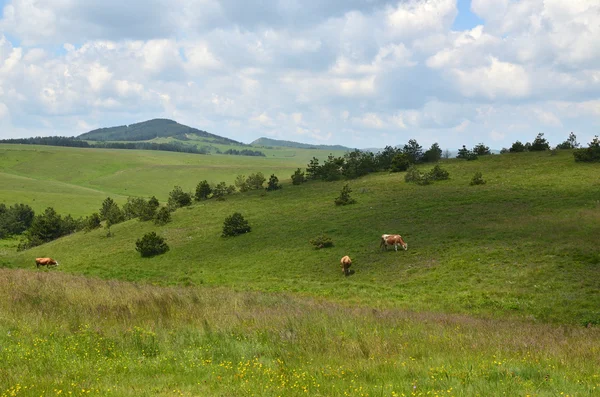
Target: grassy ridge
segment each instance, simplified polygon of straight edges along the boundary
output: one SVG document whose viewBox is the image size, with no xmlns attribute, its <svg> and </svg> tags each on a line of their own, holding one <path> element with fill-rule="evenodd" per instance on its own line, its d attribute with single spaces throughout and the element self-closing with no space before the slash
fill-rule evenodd
<svg viewBox="0 0 600 397">
<path fill-rule="evenodd" d="M 84 216 L 98 210 L 104 198 L 109 195 L 122 204 L 128 196 L 149 197 L 153 195 L 164 202 L 174 185 L 178 185 L 187 191 L 193 191 L 200 180 L 207 179 L 210 183 L 226 182 L 232 185 L 238 173 L 246 175 L 260 171 L 268 177 L 273 172 L 282 180 L 288 179 L 298 167 L 304 167 L 312 156 L 325 157 L 328 153 L 316 150 L 280 149 L 265 150 L 268 158 L 220 155 L 205 155 L 152 151 L 70 148 L 27 145 L 0 145 L 0 202 L 10 205 L 16 202 L 25 202 L 39 212 L 52 205 L 59 213 L 70 213 L 74 216 Z"/>
<path fill-rule="evenodd" d="M 237 292 L 221 288 L 171 287 L 165 288 L 67 275 L 57 271 L 0 270 L 0 396 L 35 395 L 195 396 L 199 395 L 316 396 L 470 396 L 477 395 L 594 396 L 600 389 L 600 329 L 525 323 L 516 321 L 475 319 L 471 317 L 352 307 L 284 294 Z"/>
<path fill-rule="evenodd" d="M 489 156 L 474 162 L 450 161 L 444 165 L 450 172 L 451 180 L 424 187 L 404 183 L 402 174 L 376 174 L 351 182 L 358 204 L 337 208 L 332 203 L 344 183 L 311 183 L 301 186 L 285 185 L 282 190 L 270 193 L 256 192 L 234 196 L 223 202 L 209 201 L 175 212 L 171 223 L 163 227 L 132 221 L 112 227 L 116 237 L 106 238 L 103 230 L 73 235 L 27 251 L 5 255 L 5 266 L 31 268 L 35 256 L 54 256 L 62 262 L 64 272 L 166 285 L 180 284 L 222 286 L 248 290 L 292 292 L 364 305 L 439 312 L 472 313 L 484 316 L 513 316 L 535 320 L 579 324 L 600 324 L 600 258 L 597 248 L 597 236 L 600 232 L 597 166 L 574 164 L 570 152 L 552 156 L 534 153 L 524 155 Z M 152 259 L 142 259 L 134 249 L 136 240 L 151 230 L 165 237 L 172 251 Z M 243 214 L 254 229 L 250 234 L 231 239 L 219 238 L 225 217 L 236 211 Z M 402 233 L 409 245 L 408 252 L 379 252 L 378 237 L 384 233 Z M 313 250 L 308 241 L 321 232 L 330 235 L 336 245 L 331 249 Z M 340 277 L 339 258 L 347 254 L 352 257 L 355 274 L 347 278 Z M 475 171 L 481 171 L 488 182 L 485 186 L 468 186 Z"/>
</svg>

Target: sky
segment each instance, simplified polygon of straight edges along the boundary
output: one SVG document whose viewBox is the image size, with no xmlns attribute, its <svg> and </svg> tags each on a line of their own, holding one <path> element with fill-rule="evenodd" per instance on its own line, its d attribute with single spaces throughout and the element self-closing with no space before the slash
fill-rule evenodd
<svg viewBox="0 0 600 397">
<path fill-rule="evenodd" d="M 360 149 L 404 144 L 414 138 L 426 149 L 435 142 L 449 150 L 483 143 L 494 149 L 509 148 L 514 141 L 533 141 L 540 132 L 553 146 L 566 140 L 571 131 L 584 145 L 600 132 L 600 0 L 103 0 L 0 0 L 0 138 L 60 135 L 73 137 L 96 128 L 126 125 L 155 118 L 169 118 L 186 125 L 246 143 L 262 137 L 317 144 L 339 144 Z"/>
</svg>

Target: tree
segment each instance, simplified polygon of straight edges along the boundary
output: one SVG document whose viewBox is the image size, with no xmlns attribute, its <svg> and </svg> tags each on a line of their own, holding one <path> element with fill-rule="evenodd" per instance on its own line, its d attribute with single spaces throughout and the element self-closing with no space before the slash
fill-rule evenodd
<svg viewBox="0 0 600 397">
<path fill-rule="evenodd" d="M 168 207 L 173 210 L 182 207 L 191 205 L 192 201 L 192 197 L 191 193 L 184 192 L 180 186 L 175 186 L 173 190 L 170 192 L 168 202 Z"/>
<path fill-rule="evenodd" d="M 402 151 L 391 146 L 386 146 L 383 151 L 379 152 L 375 157 L 376 166 L 380 170 L 387 170 L 391 168 L 393 159 L 397 154 Z"/>
<path fill-rule="evenodd" d="M 410 139 L 406 145 L 404 145 L 403 152 L 407 154 L 410 162 L 414 164 L 422 161 L 423 156 L 423 152 L 422 148 L 415 139 Z"/>
<path fill-rule="evenodd" d="M 334 201 L 336 206 L 343 205 L 347 205 L 356 203 L 356 200 L 351 197 L 350 194 L 352 191 L 350 187 L 349 187 L 347 183 L 342 189 L 341 193 L 340 191 L 340 196 L 337 197 Z"/>
<path fill-rule="evenodd" d="M 107 231 L 107 237 L 112 237 L 111 229 L 112 225 L 120 223 L 124 221 L 124 215 L 120 208 L 115 204 L 114 206 L 110 206 L 105 214 L 105 227 Z"/>
<path fill-rule="evenodd" d="M 576 162 L 596 162 L 600 161 L 600 138 L 596 135 L 593 140 L 589 144 L 588 148 L 584 148 L 578 149 L 573 152 L 574 157 Z"/>
<path fill-rule="evenodd" d="M 482 174 L 481 172 L 476 172 L 473 177 L 470 183 L 470 185 L 481 185 L 486 183 L 487 182 L 483 179 Z"/>
<path fill-rule="evenodd" d="M 303 171 L 302 173 L 300 168 L 298 168 L 291 177 L 293 185 L 298 185 L 303 183 L 306 181 L 305 174 Z"/>
<path fill-rule="evenodd" d="M 445 159 L 449 159 L 451 155 L 451 152 L 447 149 L 445 149 L 443 154 L 443 158 Z"/>
<path fill-rule="evenodd" d="M 281 189 L 281 187 L 278 183 L 278 178 L 273 174 L 272 174 L 269 179 L 267 188 L 265 189 L 268 191 L 272 191 L 276 190 Z"/>
<path fill-rule="evenodd" d="M 27 230 L 31 225 L 34 219 L 35 213 L 29 205 L 17 203 L 8 208 L 4 204 L 0 204 L 0 239 L 7 236 L 20 234 Z"/>
<path fill-rule="evenodd" d="M 207 199 L 212 192 L 212 190 L 207 180 L 202 180 L 204 181 L 199 182 L 196 188 L 195 195 L 195 201 L 199 201 Z"/>
<path fill-rule="evenodd" d="M 486 146 L 482 143 L 480 143 L 474 147 L 472 151 L 473 152 L 479 156 L 487 155 L 491 155 L 490 148 Z"/>
<path fill-rule="evenodd" d="M 547 140 L 543 138 L 544 134 L 543 133 L 539 133 L 531 145 L 529 149 L 531 151 L 543 151 L 548 150 L 550 149 L 550 145 Z"/>
<path fill-rule="evenodd" d="M 572 132 L 571 132 L 568 139 L 562 143 L 556 146 L 556 149 L 575 149 L 579 147 L 581 145 L 577 142 L 576 137 L 576 135 Z"/>
<path fill-rule="evenodd" d="M 87 232 L 97 229 L 101 227 L 101 221 L 100 217 L 98 213 L 94 212 L 84 220 L 84 230 Z"/>
<path fill-rule="evenodd" d="M 436 162 L 440 160 L 442 156 L 442 149 L 440 148 L 438 143 L 434 143 L 424 154 L 423 159 L 424 162 Z"/>
<path fill-rule="evenodd" d="M 48 207 L 43 213 L 35 216 L 30 227 L 27 232 L 27 238 L 31 244 L 30 246 L 40 245 L 58 238 L 65 234 L 63 227 L 63 219 L 52 207 Z"/>
<path fill-rule="evenodd" d="M 248 222 L 240 213 L 236 212 L 225 219 L 222 233 L 222 237 L 235 236 L 246 233 L 252 231 Z"/>
<path fill-rule="evenodd" d="M 243 193 L 244 192 L 248 191 L 250 188 L 248 184 L 248 182 L 245 176 L 243 175 L 237 175 L 236 179 L 234 183 L 238 190 Z"/>
<path fill-rule="evenodd" d="M 265 176 L 260 172 L 256 172 L 258 173 L 252 174 L 247 178 L 247 184 L 250 190 L 251 189 L 258 190 L 263 188 L 263 185 L 266 180 Z"/>
<path fill-rule="evenodd" d="M 518 140 L 512 144 L 511 148 L 509 148 L 509 152 L 522 152 L 526 151 L 526 148 L 524 144 L 519 141 Z"/>
<path fill-rule="evenodd" d="M 227 186 L 225 182 L 220 182 L 213 188 L 212 193 L 212 197 L 218 200 L 225 200 L 225 195 L 228 194 L 228 190 Z"/>
<path fill-rule="evenodd" d="M 319 160 L 315 157 L 313 157 L 307 166 L 306 170 L 306 174 L 308 179 L 319 179 L 320 177 L 321 171 L 321 167 L 319 164 Z"/>
<path fill-rule="evenodd" d="M 146 233 L 141 239 L 136 240 L 136 251 L 140 252 L 142 257 L 151 257 L 157 255 L 162 254 L 169 251 L 169 247 L 163 238 L 159 236 L 154 232 Z"/>
<path fill-rule="evenodd" d="M 459 158 L 469 160 L 476 160 L 478 155 L 469 149 L 468 150 L 464 144 L 461 149 L 458 150 L 458 153 L 456 157 Z"/>
<path fill-rule="evenodd" d="M 127 202 L 123 206 L 123 212 L 126 219 L 132 219 L 141 217 L 143 213 L 146 215 L 149 211 L 149 203 L 144 198 L 138 197 L 133 198 L 128 196 Z"/>
<path fill-rule="evenodd" d="M 108 216 L 109 213 L 111 213 L 113 217 L 114 217 L 116 213 L 121 212 L 121 211 L 116 203 L 111 197 L 108 197 L 103 201 L 102 206 L 99 211 L 99 213 L 101 220 L 106 220 Z M 122 217 L 122 218 L 118 223 L 124 220 L 124 214 L 121 213 Z M 116 220 L 116 218 L 113 218 L 113 220 Z"/>
<path fill-rule="evenodd" d="M 161 207 L 156 214 L 154 218 L 154 223 L 157 225 L 164 225 L 170 222 L 171 220 L 171 211 L 166 207 Z"/>
<path fill-rule="evenodd" d="M 406 171 L 409 167 L 411 163 L 407 154 L 402 152 L 398 152 L 394 157 L 391 163 L 390 170 L 392 172 L 399 172 Z"/>
</svg>

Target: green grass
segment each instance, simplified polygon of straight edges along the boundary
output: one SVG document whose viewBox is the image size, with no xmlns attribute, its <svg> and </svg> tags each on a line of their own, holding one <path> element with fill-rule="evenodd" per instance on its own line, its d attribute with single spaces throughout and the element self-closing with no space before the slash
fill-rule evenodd
<svg viewBox="0 0 600 397">
<path fill-rule="evenodd" d="M 58 271 L 0 270 L 0 396 L 36 395 L 195 396 L 201 395 L 230 396 L 348 396 L 526 396 L 594 396 L 600 388 L 600 329 L 525 323 L 511 320 L 483 320 L 470 317 L 353 307 L 285 294 L 238 292 L 220 288 L 173 287 L 163 288 L 65 275 Z"/>
<path fill-rule="evenodd" d="M 152 151 L 66 148 L 45 146 L 0 144 L 0 203 L 11 205 L 17 202 L 27 202 L 38 213 L 50 205 L 60 213 L 69 213 L 75 216 L 86 216 L 99 209 L 103 199 L 109 195 L 122 205 L 128 196 L 148 197 L 155 195 L 160 201 L 166 201 L 169 193 L 176 184 L 185 190 L 193 192 L 200 181 L 205 179 L 214 184 L 224 181 L 231 185 L 239 174 L 247 175 L 261 171 L 267 178 L 274 172 L 281 181 L 289 180 L 294 171 L 300 167 L 304 168 L 313 156 L 325 158 L 328 152 L 316 150 L 284 149 L 278 150 L 266 150 L 268 157 L 258 157 L 219 155 L 205 155 Z"/>
<path fill-rule="evenodd" d="M 0 266 L 30 271 L 4 270 L 0 281 L 8 280 L 0 295 L 0 351 L 7 396 L 19 385 L 35 388 L 32 396 L 51 392 L 52 379 L 62 379 L 62 393 L 84 389 L 106 394 L 109 387 L 117 395 L 296 395 L 308 388 L 308 395 L 457 395 L 595 395 L 599 386 L 600 260 L 597 237 L 600 233 L 600 173 L 597 165 L 575 163 L 569 150 L 557 154 L 533 153 L 486 156 L 476 161 L 443 160 L 442 166 L 450 172 L 450 179 L 425 186 L 404 183 L 404 173 L 379 173 L 348 182 L 358 203 L 337 208 L 333 203 L 345 182 L 311 182 L 297 187 L 284 180 L 282 191 L 235 194 L 223 202 L 207 201 L 174 212 L 172 222 L 162 227 L 133 220 L 112 227 L 113 237 L 108 238 L 104 230 L 75 234 L 27 251 L 13 252 L 14 241 L 0 245 Z M 94 150 L 83 164 L 96 176 L 70 183 L 85 189 L 94 184 L 120 192 L 125 188 L 164 198 L 172 188 L 176 167 L 199 167 L 208 175 L 211 163 L 199 159 L 213 159 L 215 170 L 256 165 L 239 173 L 249 174 L 285 159 L 204 156 L 147 152 Z M 135 250 L 135 241 L 151 230 L 164 237 L 171 248 L 167 254 L 143 259 Z M 224 218 L 240 211 L 252 227 L 252 232 L 233 238 L 220 238 Z M 379 251 L 379 236 L 383 233 L 401 233 L 408 244 L 408 251 Z M 62 264 L 56 271 L 34 271 L 33 257 L 52 256 Z M 56 172 L 51 180 L 41 169 L 23 170 L 18 172 L 34 174 L 43 182 L 65 182 L 66 172 Z M 333 239 L 334 247 L 316 251 L 308 241 L 323 233 Z M 338 260 L 350 254 L 354 274 L 344 278 Z M 487 184 L 470 187 L 470 179 L 480 170 Z M 7 157 L 0 160 L 5 174 L 18 175 Z M 137 176 L 137 180 L 116 182 L 127 171 Z M 65 368 L 58 378 L 43 373 L 54 368 Z M 17 329 L 21 339 L 10 339 L 6 332 Z M 156 173 L 149 176 L 152 160 L 160 164 Z M 191 183 L 211 178 L 187 175 Z M 230 158 L 251 163 L 223 163 Z M 89 376 L 96 368 L 97 380 Z"/>
</svg>

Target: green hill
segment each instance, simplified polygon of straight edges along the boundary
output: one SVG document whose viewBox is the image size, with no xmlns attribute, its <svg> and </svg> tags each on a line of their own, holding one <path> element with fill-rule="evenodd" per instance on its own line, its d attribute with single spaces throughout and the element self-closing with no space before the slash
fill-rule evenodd
<svg viewBox="0 0 600 397">
<path fill-rule="evenodd" d="M 340 145 L 315 145 L 295 142 L 291 141 L 283 140 L 279 140 L 262 137 L 252 142 L 251 145 L 255 146 L 272 147 L 286 147 L 304 149 L 317 149 L 322 150 L 345 151 L 353 150 L 353 149 Z"/>
<path fill-rule="evenodd" d="M 558 151 L 555 156 L 545 152 L 482 156 L 478 161 L 446 160 L 439 164 L 450 172 L 450 179 L 423 186 L 404 182 L 404 173 L 379 173 L 346 182 L 310 182 L 295 187 L 284 177 L 281 191 L 256 191 L 229 196 L 225 201 L 204 201 L 172 213 L 173 221 L 164 226 L 132 220 L 112 227 L 113 237 L 106 237 L 106 230 L 77 233 L 26 251 L 0 250 L 0 308 L 0 392 L 8 395 L 27 386 L 32 395 L 80 393 L 127 395 L 377 395 L 595 395 L 600 388 L 600 255 L 596 244 L 600 229 L 597 164 L 575 163 L 571 151 Z M 15 155 L 3 150 L 0 164 L 14 176 L 32 175 L 40 181 L 97 186 L 101 191 L 132 192 L 164 198 L 176 180 L 188 180 L 186 189 L 215 172 L 253 172 L 262 169 L 294 170 L 299 159 L 250 157 L 245 165 L 223 162 L 230 157 L 141 152 L 58 148 L 54 151 L 38 150 Z M 135 250 L 135 241 L 151 230 L 164 237 L 171 251 L 152 258 L 141 258 Z M 220 238 L 224 219 L 240 211 L 252 227 L 252 232 L 233 238 Z M 381 233 L 402 233 L 409 251 L 379 251 Z M 335 207 L 334 200 L 348 182 L 357 204 Z M 62 266 L 49 270 L 34 270 L 34 257 L 53 256 Z M 334 247 L 316 250 L 308 241 L 323 233 L 332 238 Z M 353 274 L 345 278 L 338 262 L 344 254 L 351 256 Z M 472 187 L 469 181 L 480 171 L 486 184 Z M 72 154 L 85 156 L 78 174 Z M 213 162 L 196 169 L 198 158 Z M 53 161 L 39 162 L 39 154 Z"/>
<path fill-rule="evenodd" d="M 193 137 L 209 138 L 216 143 L 241 145 L 240 142 L 180 124 L 172 120 L 166 119 L 155 119 L 129 125 L 98 129 L 79 135 L 78 138 L 83 140 L 102 141 L 146 141 L 158 138 L 174 138 L 178 140 L 185 141 Z"/>
</svg>

